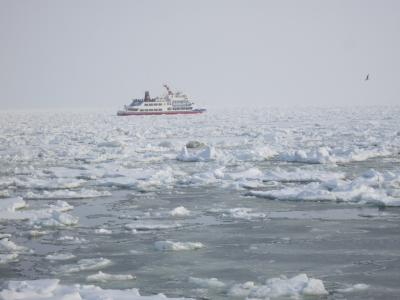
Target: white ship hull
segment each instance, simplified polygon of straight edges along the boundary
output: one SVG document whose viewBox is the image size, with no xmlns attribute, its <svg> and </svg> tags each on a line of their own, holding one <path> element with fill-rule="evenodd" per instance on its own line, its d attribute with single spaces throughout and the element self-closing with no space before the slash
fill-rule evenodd
<svg viewBox="0 0 400 300">
<path fill-rule="evenodd" d="M 197 110 L 187 111 L 158 111 L 148 112 L 132 111 L 128 111 L 126 110 L 122 111 L 118 111 L 117 114 L 119 116 L 141 115 L 167 115 L 186 114 L 200 114 L 206 111 L 205 109 L 195 109 Z"/>
</svg>

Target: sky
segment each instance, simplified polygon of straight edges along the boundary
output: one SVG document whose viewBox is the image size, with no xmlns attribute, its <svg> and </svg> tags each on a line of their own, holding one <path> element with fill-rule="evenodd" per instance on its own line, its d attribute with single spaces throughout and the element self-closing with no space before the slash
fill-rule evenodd
<svg viewBox="0 0 400 300">
<path fill-rule="evenodd" d="M 254 0 L 248 1 L 226 0 L 108 0 L 0 0 L 0 110 L 27 109 L 91 109 L 104 108 L 117 110 L 134 98 L 142 97 L 145 90 L 149 90 L 152 98 L 164 92 L 162 85 L 167 84 L 190 95 L 197 104 L 205 107 L 222 106 L 317 106 L 400 105 L 400 0 L 302 0 Z M 368 73 L 370 80 L 364 81 Z"/>
</svg>

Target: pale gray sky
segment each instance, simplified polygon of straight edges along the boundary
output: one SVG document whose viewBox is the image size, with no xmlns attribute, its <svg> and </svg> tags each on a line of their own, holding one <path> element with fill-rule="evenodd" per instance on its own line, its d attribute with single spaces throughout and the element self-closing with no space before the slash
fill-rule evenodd
<svg viewBox="0 0 400 300">
<path fill-rule="evenodd" d="M 153 97 L 163 92 L 161 84 L 166 83 L 187 93 L 204 106 L 221 106 L 229 102 L 235 105 L 279 106 L 304 105 L 345 105 L 400 104 L 400 0 L 369 0 L 304 1 L 294 0 L 259 1 L 185 0 L 100 1 L 96 0 L 0 0 L 0 109 L 87 108 L 107 107 L 117 109 L 134 97 L 141 97 L 147 88 Z M 363 81 L 368 72 L 371 80 Z"/>
</svg>

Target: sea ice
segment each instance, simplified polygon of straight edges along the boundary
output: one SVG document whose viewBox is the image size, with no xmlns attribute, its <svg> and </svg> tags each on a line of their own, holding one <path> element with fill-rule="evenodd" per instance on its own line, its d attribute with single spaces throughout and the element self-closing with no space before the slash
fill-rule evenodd
<svg viewBox="0 0 400 300">
<path fill-rule="evenodd" d="M 60 212 L 56 210 L 53 210 L 48 213 L 41 216 L 34 216 L 30 221 L 31 224 L 37 226 L 46 226 L 50 227 L 63 226 L 69 226 L 76 225 L 79 221 L 78 217 L 75 217 L 69 214 Z"/>
<path fill-rule="evenodd" d="M 0 254 L 0 264 L 6 264 L 10 262 L 16 261 L 18 258 L 18 254 L 16 253 L 12 253 L 10 254 Z M 0 250 L 1 252 L 1 248 Z"/>
<path fill-rule="evenodd" d="M 73 189 L 81 187 L 87 181 L 78 179 L 60 178 L 54 179 L 48 178 L 44 179 L 40 178 L 32 178 L 28 177 L 23 180 L 16 180 L 16 186 L 20 188 L 40 190 L 52 190 L 69 189 Z"/>
<path fill-rule="evenodd" d="M 257 168 L 250 168 L 250 169 L 240 172 L 225 173 L 223 177 L 224 179 L 235 180 L 241 180 L 246 179 L 246 180 L 262 179 L 263 177 L 263 173 Z"/>
<path fill-rule="evenodd" d="M 111 193 L 107 191 L 100 191 L 88 189 L 83 189 L 81 190 L 64 190 L 48 191 L 44 191 L 40 193 L 27 192 L 25 196 L 23 197 L 26 199 L 74 199 L 93 198 L 109 196 L 111 196 Z"/>
<path fill-rule="evenodd" d="M 160 230 L 178 228 L 182 226 L 181 224 L 177 223 L 157 223 L 149 221 L 147 222 L 139 222 L 127 224 L 125 224 L 125 228 L 130 230 L 145 231 Z"/>
<path fill-rule="evenodd" d="M 400 206 L 400 198 L 395 195 L 390 187 L 395 187 L 399 181 L 399 177 L 393 174 L 382 174 L 373 170 L 371 170 L 352 180 L 347 180 L 333 179 L 321 182 L 314 182 L 304 185 L 292 187 L 286 187 L 278 190 L 260 191 L 250 191 L 249 194 L 255 196 L 281 200 L 299 200 L 318 201 L 322 200 L 329 201 L 337 201 L 352 202 L 362 204 L 374 204 L 386 206 Z"/>
<path fill-rule="evenodd" d="M 98 234 L 108 235 L 112 234 L 112 231 L 104 228 L 98 228 L 100 229 L 95 229 L 95 233 Z"/>
<path fill-rule="evenodd" d="M 104 268 L 112 264 L 111 260 L 104 258 L 100 257 L 102 258 L 96 258 L 82 259 L 77 262 L 77 264 L 65 265 L 61 266 L 59 270 L 60 273 L 74 273 L 82 271 L 91 270 L 96 270 Z"/>
<path fill-rule="evenodd" d="M 202 243 L 198 242 L 182 242 L 162 241 L 158 241 L 154 243 L 156 250 L 165 251 L 178 251 L 197 250 L 203 248 L 204 246 Z"/>
<path fill-rule="evenodd" d="M 28 235 L 31 237 L 37 237 L 48 234 L 48 231 L 34 230 L 30 230 L 29 232 L 28 230 Z"/>
<path fill-rule="evenodd" d="M 66 242 L 74 244 L 80 244 L 85 243 L 88 241 L 84 238 L 72 236 L 61 236 L 56 240 Z"/>
<path fill-rule="evenodd" d="M 200 287 L 212 289 L 213 288 L 215 289 L 224 288 L 226 284 L 216 278 L 205 278 L 189 277 L 188 281 L 191 283 L 196 285 Z"/>
<path fill-rule="evenodd" d="M 265 213 L 257 212 L 252 212 L 254 211 L 250 208 L 249 208 L 237 207 L 239 208 L 234 208 L 226 210 L 226 211 L 224 214 L 224 216 L 228 215 L 229 217 L 234 218 L 241 219 L 245 219 L 250 220 L 256 218 L 265 218 L 266 216 L 266 214 Z"/>
<path fill-rule="evenodd" d="M 135 279 L 136 277 L 130 274 L 110 274 L 99 271 L 98 273 L 91 275 L 90 274 L 87 278 L 87 281 L 108 282 L 106 281 L 122 281 Z"/>
<path fill-rule="evenodd" d="M 10 192 L 7 190 L 0 190 L 0 198 L 5 198 L 10 197 Z"/>
<path fill-rule="evenodd" d="M 27 206 L 27 204 L 21 197 L 17 197 L 15 198 L 10 198 L 0 199 L 0 219 L 7 219 L 9 214 L 9 213 L 13 213 L 17 210 L 23 208 Z"/>
<path fill-rule="evenodd" d="M 175 158 L 178 160 L 188 162 L 200 162 L 205 161 L 216 160 L 220 158 L 222 158 L 223 154 L 219 153 L 215 148 L 211 146 L 207 146 L 205 149 L 198 152 L 189 153 L 189 152 L 186 146 L 184 146 L 181 151 L 179 155 Z"/>
<path fill-rule="evenodd" d="M 65 226 L 74 225 L 78 223 L 78 218 L 62 212 L 74 208 L 65 201 L 57 201 L 55 204 L 51 205 L 47 208 L 38 209 L 34 210 L 18 210 L 27 206 L 26 202 L 19 197 L 16 198 L 12 198 L 2 199 L 0 202 L 0 219 L 13 220 L 30 220 L 31 225 L 44 226 Z"/>
<path fill-rule="evenodd" d="M 357 284 L 355 284 L 347 287 L 345 288 L 338 289 L 337 292 L 344 293 L 350 293 L 365 290 L 369 288 L 369 285 L 361 283 Z"/>
<path fill-rule="evenodd" d="M 140 296 L 138 289 L 115 290 L 109 289 L 105 289 L 92 285 L 82 285 L 78 284 L 74 285 L 61 285 L 59 279 L 39 279 L 41 280 L 21 281 L 9 281 L 7 287 L 0 292 L 0 298 L 6 300 L 59 300 L 98 300 L 100 299 L 115 300 L 195 300 L 188 298 L 168 298 L 162 294 L 147 296 Z"/>
<path fill-rule="evenodd" d="M 373 157 L 386 156 L 391 154 L 391 152 L 383 148 L 365 149 L 359 149 L 357 148 L 345 150 L 341 149 L 335 149 L 328 147 L 319 147 L 314 149 L 304 150 L 291 150 L 284 152 L 280 153 L 279 157 L 281 160 L 293 162 L 312 163 L 322 164 L 329 163 L 347 163 L 353 161 L 363 161 Z"/>
<path fill-rule="evenodd" d="M 310 278 L 305 274 L 300 274 L 291 278 L 282 277 L 280 278 L 272 278 L 267 280 L 265 285 L 257 285 L 253 282 L 247 282 L 243 284 L 236 284 L 230 288 L 228 294 L 233 297 L 246 297 L 254 299 L 262 299 L 282 297 L 289 297 L 296 298 L 305 295 L 327 295 L 328 293 L 322 281 L 318 279 Z"/>
<path fill-rule="evenodd" d="M 56 253 L 54 254 L 50 254 L 45 257 L 46 259 L 54 261 L 65 260 L 69 260 L 76 257 L 74 255 L 70 253 Z"/>
<path fill-rule="evenodd" d="M 263 181 L 270 181 L 291 182 L 324 181 L 335 179 L 345 179 L 345 173 L 323 171 L 316 169 L 303 169 L 297 168 L 293 170 L 289 171 L 284 170 L 280 168 L 276 168 L 278 169 L 268 171 L 262 176 Z"/>
<path fill-rule="evenodd" d="M 180 206 L 179 206 L 169 212 L 170 215 L 176 217 L 182 217 L 190 215 L 190 211 L 185 208 L 186 207 Z"/>
<path fill-rule="evenodd" d="M 51 209 L 62 212 L 68 211 L 73 209 L 74 207 L 65 201 L 59 200 L 57 200 L 55 204 L 50 205 L 50 209 Z"/>
<path fill-rule="evenodd" d="M 12 241 L 7 238 L 2 238 L 4 239 L 0 239 L 0 252 L 28 252 L 29 250 L 28 248 L 21 246 L 19 246 Z"/>
</svg>

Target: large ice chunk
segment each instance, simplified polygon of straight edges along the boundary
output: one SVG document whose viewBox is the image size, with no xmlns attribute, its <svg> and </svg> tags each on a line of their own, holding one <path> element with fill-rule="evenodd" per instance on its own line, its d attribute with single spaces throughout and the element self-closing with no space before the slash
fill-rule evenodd
<svg viewBox="0 0 400 300">
<path fill-rule="evenodd" d="M 283 276 L 280 278 L 274 278 L 268 279 L 264 285 L 257 285 L 253 282 L 247 282 L 243 284 L 237 284 L 231 287 L 228 294 L 234 297 L 245 297 L 261 299 L 267 298 L 288 297 L 296 298 L 305 295 L 327 295 L 328 293 L 322 281 L 318 279 L 310 278 L 305 274 L 300 274 L 291 278 Z"/>
</svg>

